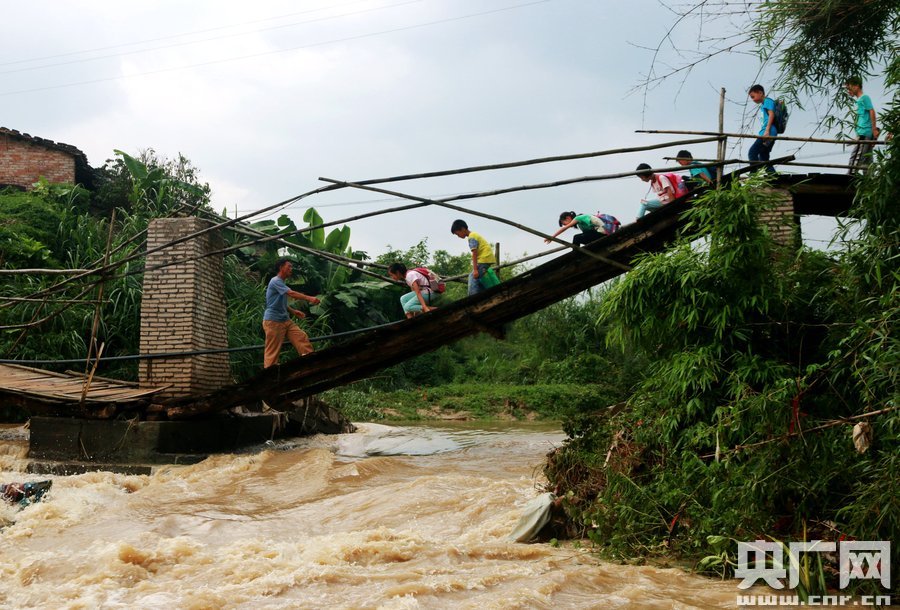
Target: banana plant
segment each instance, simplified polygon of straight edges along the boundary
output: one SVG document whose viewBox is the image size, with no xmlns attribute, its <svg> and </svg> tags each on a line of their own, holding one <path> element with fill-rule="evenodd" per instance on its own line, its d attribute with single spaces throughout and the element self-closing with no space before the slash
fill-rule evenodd
<svg viewBox="0 0 900 610">
<path fill-rule="evenodd" d="M 136 211 L 144 211 L 151 215 L 159 214 L 173 207 L 184 200 L 195 202 L 200 205 L 208 203 L 208 194 L 203 188 L 185 181 L 170 177 L 164 167 L 158 166 L 152 168 L 142 161 L 120 150 L 114 150 L 115 154 L 120 156 L 132 179 L 132 191 L 129 198 Z"/>
<path fill-rule="evenodd" d="M 362 282 L 356 277 L 352 268 L 303 252 L 295 252 L 298 262 L 294 269 L 294 281 L 306 294 L 317 294 L 321 303 L 309 308 L 315 319 L 307 320 L 307 329 L 317 334 L 346 330 L 385 322 L 390 318 L 385 314 L 395 306 L 396 295 L 382 295 L 392 285 L 386 282 Z M 351 229 L 347 225 L 327 231 L 322 226 L 326 222 L 315 208 L 308 208 L 301 217 L 308 230 L 301 230 L 290 216 L 283 214 L 277 218 L 258 221 L 248 226 L 266 235 L 284 235 L 284 241 L 321 252 L 363 260 L 365 253 L 354 252 L 350 245 Z M 264 275 L 268 275 L 275 260 L 285 253 L 284 245 L 274 241 L 247 245 L 240 249 L 241 258 Z M 236 243 L 247 238 L 242 235 L 225 236 Z"/>
</svg>

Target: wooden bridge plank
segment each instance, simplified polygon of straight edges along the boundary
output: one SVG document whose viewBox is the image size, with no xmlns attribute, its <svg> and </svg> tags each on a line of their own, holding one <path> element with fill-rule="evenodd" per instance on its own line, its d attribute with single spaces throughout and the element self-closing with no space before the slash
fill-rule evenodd
<svg viewBox="0 0 900 610">
<path fill-rule="evenodd" d="M 62 374 L 19 365 L 0 364 L 0 391 L 14 402 L 39 413 L 59 413 L 77 408 L 80 403 L 85 381 L 84 375 L 78 373 Z M 106 378 L 94 378 L 84 401 L 86 405 L 111 405 L 143 402 L 166 387 L 141 388 L 131 382 L 120 382 Z"/>
</svg>

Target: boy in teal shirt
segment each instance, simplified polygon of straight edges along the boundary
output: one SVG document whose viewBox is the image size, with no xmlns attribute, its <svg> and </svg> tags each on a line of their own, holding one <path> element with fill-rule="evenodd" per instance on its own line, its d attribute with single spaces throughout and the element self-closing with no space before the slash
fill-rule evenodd
<svg viewBox="0 0 900 610">
<path fill-rule="evenodd" d="M 873 140 L 878 138 L 880 131 L 876 124 L 876 113 L 873 105 L 868 95 L 863 94 L 862 81 L 859 77 L 851 77 L 846 80 L 846 88 L 849 94 L 857 99 L 856 115 L 857 114 L 855 127 L 858 140 Z M 872 151 L 875 144 L 859 143 L 854 146 L 849 163 L 852 166 L 848 173 L 854 174 L 863 169 L 871 163 Z"/>
<path fill-rule="evenodd" d="M 573 244 L 578 245 L 586 245 L 616 231 L 620 225 L 619 221 L 614 217 L 606 214 L 601 215 L 583 214 L 577 214 L 573 211 L 560 213 L 559 220 L 560 229 L 553 234 L 551 238 L 557 238 L 561 233 L 575 226 L 583 232 L 573 237 Z M 543 241 L 548 245 L 553 240 L 549 238 Z"/>
<path fill-rule="evenodd" d="M 698 167 L 689 150 L 680 150 L 675 158 L 676 162 L 680 165 L 688 167 L 690 172 L 690 179 L 684 180 L 688 184 L 688 188 L 692 189 L 712 185 L 714 181 L 712 174 L 709 168 L 705 167 Z"/>
</svg>

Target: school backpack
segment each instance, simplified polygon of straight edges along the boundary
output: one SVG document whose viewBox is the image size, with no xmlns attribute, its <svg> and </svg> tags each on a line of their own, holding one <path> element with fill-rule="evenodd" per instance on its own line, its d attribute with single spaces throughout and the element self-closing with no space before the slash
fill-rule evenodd
<svg viewBox="0 0 900 610">
<path fill-rule="evenodd" d="M 430 289 L 437 293 L 444 293 L 446 289 L 446 285 L 436 274 L 425 267 L 418 267 L 413 269 L 415 271 L 426 277 L 428 280 Z"/>
<path fill-rule="evenodd" d="M 620 221 L 614 216 L 598 212 L 595 216 L 601 221 L 605 234 L 609 235 L 617 231 L 620 226 Z"/>
<path fill-rule="evenodd" d="M 786 103 L 783 98 L 779 98 L 774 101 L 774 126 L 778 134 L 782 134 L 786 129 L 787 123 L 789 116 L 789 111 Z"/>
<path fill-rule="evenodd" d="M 675 192 L 674 198 L 678 198 L 688 193 L 688 186 L 683 182 L 683 177 L 679 174 L 673 172 L 669 173 L 657 174 L 667 178 L 671 184 Z"/>
</svg>

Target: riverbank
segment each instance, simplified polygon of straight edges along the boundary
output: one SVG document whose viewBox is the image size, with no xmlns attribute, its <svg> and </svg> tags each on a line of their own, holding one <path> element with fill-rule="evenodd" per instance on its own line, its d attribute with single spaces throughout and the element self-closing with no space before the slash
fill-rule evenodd
<svg viewBox="0 0 900 610">
<path fill-rule="evenodd" d="M 608 406 L 608 398 L 602 384 L 546 384 L 524 385 L 475 383 L 471 384 L 453 384 L 404 390 L 361 390 L 348 388 L 327 392 L 321 396 L 326 403 L 337 408 L 352 421 L 445 421 L 449 420 L 558 421 L 576 413 L 593 411 Z"/>
</svg>

